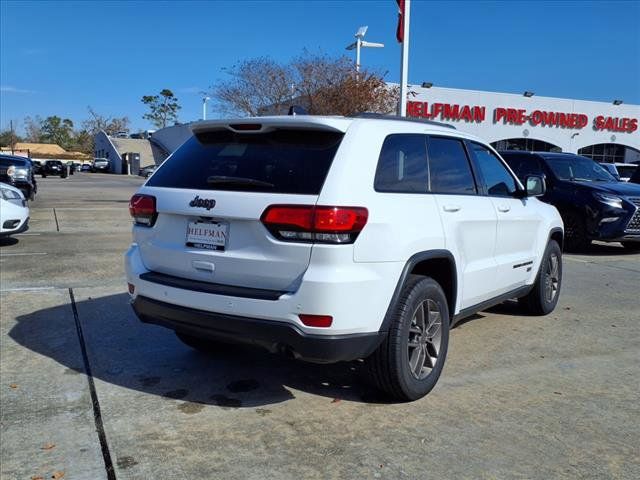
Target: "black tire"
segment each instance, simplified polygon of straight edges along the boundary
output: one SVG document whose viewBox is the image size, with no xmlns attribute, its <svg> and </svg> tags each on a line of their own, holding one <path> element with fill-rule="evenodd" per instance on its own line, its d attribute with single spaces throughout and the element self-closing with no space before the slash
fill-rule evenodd
<svg viewBox="0 0 640 480">
<path fill-rule="evenodd" d="M 625 242 L 621 242 L 624 248 L 632 252 L 640 252 L 640 242 L 633 242 L 623 241 Z"/>
<path fill-rule="evenodd" d="M 528 314 L 533 315 L 546 315 L 552 312 L 556 307 L 560 294 L 562 282 L 562 252 L 558 244 L 555 240 L 551 240 L 547 246 L 541 263 L 539 269 L 534 286 L 528 295 L 519 299 L 519 303 Z M 554 273 L 554 256 L 557 263 L 557 268 Z"/>
<path fill-rule="evenodd" d="M 567 251 L 578 252 L 582 252 L 586 251 L 591 243 L 591 241 L 587 236 L 585 221 L 583 217 L 578 212 L 570 211 L 563 215 L 563 220 L 565 228 L 565 247 Z"/>
<path fill-rule="evenodd" d="M 429 393 L 437 383 L 446 359 L 449 337 L 449 313 L 447 299 L 440 285 L 430 277 L 411 276 L 403 288 L 395 310 L 393 313 L 386 338 L 374 353 L 365 361 L 370 379 L 375 386 L 397 400 L 410 401 L 418 399 Z M 416 376 L 410 364 L 410 339 L 416 344 L 423 344 L 416 331 L 416 325 L 412 323 L 417 317 L 418 308 L 425 304 L 438 308 L 440 316 L 440 346 L 437 352 L 429 342 L 423 343 L 424 347 L 423 352 L 430 352 L 428 356 L 431 361 L 435 358 L 435 363 L 428 373 L 420 371 L 420 376 L 426 373 L 426 377 Z M 414 347 L 413 354 L 421 347 Z M 432 330 L 427 326 L 426 331 Z M 434 357 L 431 353 L 438 353 Z M 420 361 L 416 361 L 416 368 Z"/>
<path fill-rule="evenodd" d="M 43 177 L 41 178 L 46 178 L 46 174 L 43 173 L 41 176 Z"/>
</svg>

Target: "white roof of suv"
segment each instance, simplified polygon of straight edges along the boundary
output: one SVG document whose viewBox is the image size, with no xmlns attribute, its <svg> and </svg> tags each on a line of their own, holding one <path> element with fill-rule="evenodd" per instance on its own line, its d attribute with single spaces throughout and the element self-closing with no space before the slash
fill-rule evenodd
<svg viewBox="0 0 640 480">
<path fill-rule="evenodd" d="M 232 119 L 222 119 L 202 121 L 191 123 L 191 132 L 196 133 L 223 128 L 246 133 L 250 131 L 259 132 L 266 132 L 273 128 L 292 127 L 315 127 L 321 129 L 344 132 L 352 125 L 363 123 L 374 123 L 387 128 L 394 124 L 393 130 L 399 129 L 405 132 L 414 132 L 419 133 L 434 132 L 476 140 L 486 143 L 479 138 L 462 132 L 446 124 L 413 119 L 373 114 L 368 114 L 354 117 L 303 115 L 251 117 Z M 256 129 L 247 129 L 240 127 L 242 125 L 254 125 Z"/>
</svg>

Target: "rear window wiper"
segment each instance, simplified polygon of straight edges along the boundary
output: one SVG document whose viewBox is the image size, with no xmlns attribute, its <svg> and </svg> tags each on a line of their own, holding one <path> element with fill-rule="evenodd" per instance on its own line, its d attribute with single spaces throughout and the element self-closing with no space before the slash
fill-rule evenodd
<svg viewBox="0 0 640 480">
<path fill-rule="evenodd" d="M 244 186 L 250 186 L 272 188 L 276 186 L 271 183 L 255 179 L 242 177 L 222 176 L 209 176 L 207 179 L 207 183 L 210 185 L 221 185 Z"/>
</svg>

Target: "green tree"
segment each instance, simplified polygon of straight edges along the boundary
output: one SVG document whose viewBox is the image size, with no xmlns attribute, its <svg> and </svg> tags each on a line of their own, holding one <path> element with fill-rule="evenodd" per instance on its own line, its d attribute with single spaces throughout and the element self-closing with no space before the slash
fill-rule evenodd
<svg viewBox="0 0 640 480">
<path fill-rule="evenodd" d="M 68 149 L 73 146 L 74 127 L 73 122 L 69 119 L 63 119 L 57 116 L 50 116 L 45 119 L 42 124 L 42 136 L 41 140 L 47 143 L 52 143 L 60 145 L 63 149 Z"/>
<path fill-rule="evenodd" d="M 7 129 L 0 132 L 0 147 L 10 147 L 14 145 L 19 142 L 23 141 L 21 137 L 19 136 L 13 131 L 9 129 Z"/>
<path fill-rule="evenodd" d="M 169 122 L 177 122 L 178 118 L 178 111 L 182 107 L 178 104 L 178 100 L 170 89 L 164 89 L 157 95 L 144 95 L 141 100 L 151 110 L 142 117 L 149 121 L 158 128 L 165 128 Z"/>
<path fill-rule="evenodd" d="M 73 139 L 73 150 L 78 151 L 89 154 L 93 154 L 94 148 L 94 134 L 86 129 L 83 129 L 76 132 Z"/>
</svg>

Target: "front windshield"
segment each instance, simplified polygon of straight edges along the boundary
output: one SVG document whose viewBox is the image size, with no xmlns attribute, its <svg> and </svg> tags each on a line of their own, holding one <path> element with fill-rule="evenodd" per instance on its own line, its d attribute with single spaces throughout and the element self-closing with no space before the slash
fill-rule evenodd
<svg viewBox="0 0 640 480">
<path fill-rule="evenodd" d="M 27 166 L 26 160 L 22 160 L 14 158 L 1 157 L 0 160 L 0 165 L 3 166 L 9 166 L 13 165 L 15 166 L 22 167 Z"/>
<path fill-rule="evenodd" d="M 560 180 L 579 181 L 602 182 L 616 182 L 615 178 L 601 166 L 589 158 L 578 156 L 561 156 L 557 157 L 546 157 L 547 163 L 553 172 Z"/>
</svg>

